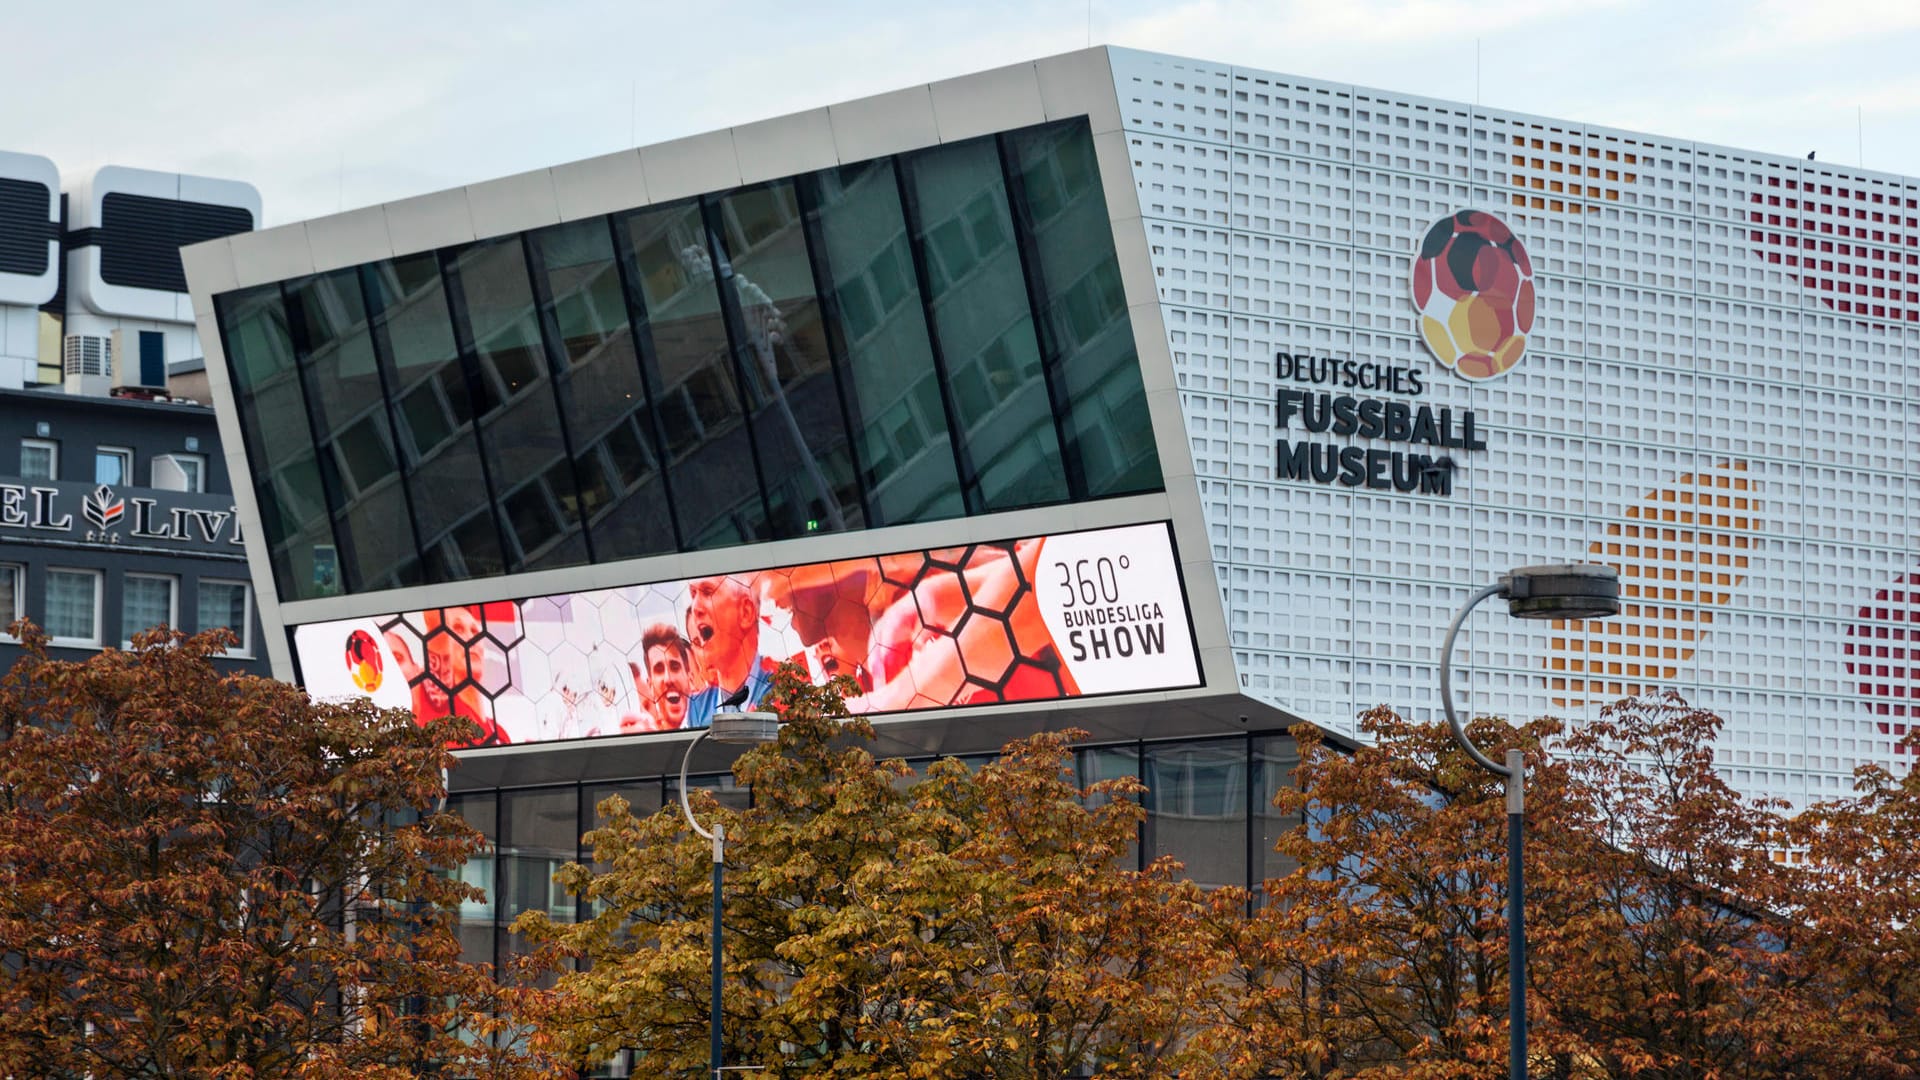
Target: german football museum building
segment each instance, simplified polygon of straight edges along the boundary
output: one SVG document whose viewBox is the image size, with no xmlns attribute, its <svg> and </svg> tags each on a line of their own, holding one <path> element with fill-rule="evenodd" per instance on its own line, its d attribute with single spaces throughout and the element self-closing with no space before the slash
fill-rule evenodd
<svg viewBox="0 0 1920 1080">
<path fill-rule="evenodd" d="M 728 701 L 755 702 L 779 660 L 854 678 L 887 754 L 979 754 L 1042 726 L 1087 728 L 1086 775 L 1139 774 L 1150 787 L 1140 858 L 1173 852 L 1205 883 L 1259 880 L 1283 823 L 1268 809 L 1295 756 L 1284 727 L 1302 718 L 1342 734 L 1374 703 L 1432 716 L 1440 630 L 1470 591 L 1515 565 L 1592 560 L 1620 568 L 1627 610 L 1604 624 L 1475 621 L 1462 672 L 1475 711 L 1578 718 L 1611 698 L 1672 687 L 1729 718 L 1718 761 L 1743 789 L 1804 800 L 1839 794 L 1858 762 L 1892 763 L 1912 705 L 1905 628 L 1920 551 L 1920 185 L 1903 178 L 1194 61 L 1103 47 L 197 246 L 184 254 L 233 475 L 255 478 L 236 498 L 274 670 L 314 690 L 472 718 L 482 733 L 454 777 L 460 806 L 494 839 L 498 858 L 469 868 L 491 899 L 468 913 L 475 955 L 509 947 L 499 929 L 525 908 L 562 906 L 548 882 L 606 793 L 661 806 L 686 739 Z"/>
</svg>

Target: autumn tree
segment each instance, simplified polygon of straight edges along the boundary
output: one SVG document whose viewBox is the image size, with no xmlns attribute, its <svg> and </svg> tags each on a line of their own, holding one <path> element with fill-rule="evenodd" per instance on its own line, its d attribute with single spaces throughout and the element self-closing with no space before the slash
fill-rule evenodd
<svg viewBox="0 0 1920 1080">
<path fill-rule="evenodd" d="M 1526 878 L 1531 1075 L 1543 1077 L 1886 1077 L 1914 1075 L 1920 956 L 1920 782 L 1867 769 L 1859 797 L 1790 819 L 1780 803 L 1742 798 L 1713 767 L 1721 719 L 1672 695 L 1620 701 L 1567 733 L 1545 719 L 1519 729 L 1485 718 L 1472 725 L 1475 741 L 1497 759 L 1511 745 L 1528 751 Z M 1278 844 L 1299 869 L 1266 884 L 1265 902 L 1252 919 L 1235 919 L 1233 893 L 1219 896 L 1213 926 L 1233 955 L 1231 1012 L 1201 1037 L 1232 1061 L 1265 1075 L 1484 1078 L 1504 1075 L 1507 1038 L 1504 812 L 1499 781 L 1467 761 L 1444 726 L 1411 724 L 1383 709 L 1362 717 L 1371 744 L 1349 753 L 1329 748 L 1304 727 L 1298 785 L 1276 801 L 1303 822 Z"/>
<path fill-rule="evenodd" d="M 702 798 L 695 813 L 719 817 L 729 837 L 724 947 L 726 1059 L 782 1077 L 1067 1077 L 1095 1070 L 1135 1077 L 1213 1075 L 1213 1060 L 1188 1044 L 1215 955 L 1199 932 L 1202 898 L 1166 863 L 1142 873 L 1126 865 L 1141 813 L 1134 780 L 1075 786 L 1067 733 L 1045 733 L 1010 745 L 998 761 L 973 772 L 957 761 L 938 762 L 918 781 L 902 762 L 876 761 L 864 746 L 872 728 L 846 715 L 839 687 L 815 688 L 788 668 L 768 700 L 785 715 L 779 743 L 744 754 L 734 774 L 755 793 L 751 810 L 728 810 Z M 602 824 L 587 836 L 596 866 L 567 866 L 557 880 L 592 904 L 593 917 L 569 926 L 529 913 L 516 927 L 576 967 L 561 974 L 541 1013 L 541 1035 L 584 1062 L 632 1047 L 643 1076 L 686 1075 L 703 1067 L 707 1054 L 709 848 L 686 831 L 677 805 L 642 820 L 615 798 L 601 805 Z"/>
<path fill-rule="evenodd" d="M 1554 750 L 1566 763 L 1566 795 L 1554 805 L 1529 856 L 1529 932 L 1543 1051 L 1559 1050 L 1562 1062 L 1590 1062 L 1611 1077 L 1844 1076 L 1860 1011 L 1832 994 L 1820 968 L 1797 962 L 1811 942 L 1802 918 L 1805 869 L 1787 863 L 1788 823 L 1783 802 L 1747 799 L 1730 786 L 1712 764 L 1722 719 L 1671 694 L 1618 701 L 1569 732 Z"/>
<path fill-rule="evenodd" d="M 406 712 L 379 712 L 367 704 L 316 704 L 296 687 L 250 676 L 218 674 L 209 660 L 234 642 L 224 630 L 187 638 L 158 631 L 141 634 L 129 651 L 106 650 L 81 663 L 48 660 L 41 632 L 18 623 L 28 653 L 0 683 L 0 1074 L 54 1078 L 415 1076 L 441 1066 L 469 1075 L 530 1075 L 534 1063 L 517 1053 L 485 1050 L 459 1036 L 463 1022 L 483 1028 L 496 1020 L 489 972 L 461 963 L 452 919 L 470 890 L 444 874 L 482 848 L 481 836 L 439 811 L 453 721 L 418 727 Z"/>
<path fill-rule="evenodd" d="M 1794 819 L 1787 834 L 1801 860 L 1805 889 L 1797 896 L 1796 923 L 1804 928 L 1785 962 L 1796 972 L 1826 982 L 1828 998 L 1843 1005 L 1827 1028 L 1827 1076 L 1920 1077 L 1920 774 L 1910 770 L 1897 774 L 1876 764 L 1857 769 L 1854 795 L 1815 806 Z M 1903 742 L 1904 754 L 1920 752 L 1920 731 Z"/>
<path fill-rule="evenodd" d="M 1244 897 L 1227 890 L 1217 897 L 1215 927 L 1234 957 L 1228 983 L 1236 997 L 1230 1018 L 1206 1036 L 1224 1057 L 1257 1075 L 1332 1076 L 1486 1077 L 1504 1071 L 1506 1050 L 1505 813 L 1500 780 L 1482 771 L 1458 750 L 1445 726 L 1412 724 L 1383 708 L 1363 715 L 1360 727 L 1372 743 L 1350 753 L 1327 745 L 1310 725 L 1294 729 L 1302 751 L 1294 788 L 1280 791 L 1275 806 L 1303 823 L 1280 838 L 1277 849 L 1298 868 L 1266 883 L 1263 902 L 1251 919 L 1233 917 Z M 1544 721 L 1519 732 L 1484 721 L 1472 725 L 1478 743 L 1497 759 L 1507 746 L 1532 747 L 1530 808 L 1552 798 L 1560 773 L 1539 761 L 1538 741 L 1558 729 Z"/>
</svg>

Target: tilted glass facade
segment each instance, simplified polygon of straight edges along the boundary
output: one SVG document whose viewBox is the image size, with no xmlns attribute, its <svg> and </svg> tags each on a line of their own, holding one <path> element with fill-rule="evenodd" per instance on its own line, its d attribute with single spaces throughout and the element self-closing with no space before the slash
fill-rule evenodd
<svg viewBox="0 0 1920 1080">
<path fill-rule="evenodd" d="M 1081 118 L 227 293 L 215 302 L 279 595 L 292 600 L 947 518 L 1159 490 L 1161 477 L 1089 129 Z"/>
</svg>

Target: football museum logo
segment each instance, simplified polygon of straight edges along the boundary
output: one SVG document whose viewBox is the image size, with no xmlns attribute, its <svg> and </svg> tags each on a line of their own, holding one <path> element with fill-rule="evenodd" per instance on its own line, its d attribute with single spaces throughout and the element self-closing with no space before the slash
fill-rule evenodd
<svg viewBox="0 0 1920 1080">
<path fill-rule="evenodd" d="M 1414 259 L 1412 269 L 1412 297 L 1419 314 L 1419 333 L 1438 362 L 1465 378 L 1478 381 L 1497 377 L 1513 369 L 1523 356 L 1536 311 L 1532 264 L 1522 243 L 1501 220 L 1483 211 L 1462 210 L 1435 223 L 1427 232 Z"/>
<path fill-rule="evenodd" d="M 1428 385 L 1420 369 L 1282 351 L 1275 356 L 1275 376 L 1283 383 L 1275 398 L 1275 427 L 1284 434 L 1277 440 L 1276 479 L 1414 494 L 1451 496 L 1458 463 L 1450 451 L 1480 451 L 1486 448 L 1473 411 L 1366 395 L 1382 393 L 1417 399 Z M 1523 245 L 1500 220 L 1482 211 L 1462 210 L 1434 224 L 1425 235 L 1411 262 L 1411 282 L 1420 335 L 1437 361 L 1472 382 L 1492 378 L 1512 370 L 1522 359 L 1535 316 L 1534 270 Z M 1323 439 L 1293 439 L 1285 434 L 1295 427 Z M 1321 389 L 1302 389 L 1285 383 L 1308 384 Z M 1388 444 L 1368 447 L 1361 440 Z"/>
</svg>

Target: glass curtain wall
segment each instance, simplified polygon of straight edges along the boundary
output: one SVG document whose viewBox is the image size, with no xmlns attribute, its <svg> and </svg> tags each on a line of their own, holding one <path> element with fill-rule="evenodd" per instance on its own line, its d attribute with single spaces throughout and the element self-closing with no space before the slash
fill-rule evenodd
<svg viewBox="0 0 1920 1080">
<path fill-rule="evenodd" d="M 1116 255 L 1111 243 L 1089 243 L 1088 238 L 1110 228 L 1092 144 L 1070 128 L 1054 125 L 1009 134 L 1004 139 L 1022 243 L 1031 253 L 1027 260 L 1041 340 L 1057 398 L 1071 403 L 1062 435 L 1075 451 L 1067 456 L 1068 465 L 1081 470 L 1075 481 L 1091 497 L 1160 490 L 1161 479 Z"/>
<path fill-rule="evenodd" d="M 572 435 L 582 510 L 597 558 L 604 560 L 645 556 L 679 549 L 652 402 L 658 388 L 646 386 L 609 222 L 597 218 L 533 232 L 530 246 L 545 317 L 562 360 L 555 377 L 563 422 Z"/>
<path fill-rule="evenodd" d="M 817 280 L 822 284 L 843 365 L 850 428 L 855 434 L 869 523 L 874 526 L 957 517 L 967 512 L 961 493 L 961 448 L 952 437 L 948 403 L 940 388 L 948 381 L 933 347 L 894 164 L 885 159 L 813 174 L 801 181 L 816 250 Z"/>
<path fill-rule="evenodd" d="M 1166 743 L 1134 743 L 1076 749 L 1076 781 L 1083 786 L 1106 779 L 1139 777 L 1148 785 L 1142 800 L 1148 816 L 1123 864 L 1140 869 L 1158 857 L 1170 856 L 1184 863 L 1186 877 L 1209 888 L 1231 885 L 1257 890 L 1266 879 L 1288 873 L 1293 866 L 1272 850 L 1276 841 L 1299 821 L 1272 808 L 1273 795 L 1294 783 L 1298 744 L 1284 732 Z M 676 776 L 551 787 L 458 794 L 448 806 L 485 834 L 492 846 L 460 871 L 460 879 L 487 889 L 488 899 L 463 905 L 461 938 L 469 961 L 505 962 L 519 946 L 505 927 L 523 911 L 539 909 L 567 921 L 593 914 L 551 883 L 551 876 L 564 861 L 590 862 L 593 853 L 578 843 L 599 821 L 597 806 L 610 795 L 619 794 L 639 817 L 660 811 L 680 817 Z M 710 792 L 724 805 L 742 809 L 750 804 L 751 790 L 738 787 L 730 774 L 690 777 L 690 789 Z M 991 760 L 991 755 L 962 758 L 974 769 Z M 921 776 L 933 758 L 909 762 Z"/>
<path fill-rule="evenodd" d="M 357 270 L 349 268 L 288 284 L 287 300 L 302 383 L 312 415 L 322 486 L 341 543 L 341 571 L 347 591 L 419 584 L 423 580 L 407 495 L 399 473 L 386 393 L 373 351 L 371 328 Z"/>
<path fill-rule="evenodd" d="M 683 546 L 694 550 L 771 539 L 759 469 L 714 270 L 712 241 L 704 211 L 698 201 L 635 212 L 617 223 L 651 349 L 658 372 L 660 429 L 664 440 Z"/>
<path fill-rule="evenodd" d="M 219 318 L 281 598 L 290 600 L 898 524 L 1161 489 L 1162 483 L 1087 123 L 1072 120 L 218 296 Z"/>
<path fill-rule="evenodd" d="M 278 591 L 285 599 L 333 595 L 341 591 L 336 548 L 303 388 L 300 383 L 283 292 L 280 285 L 267 285 L 225 294 L 215 301 L 223 336 L 264 535 Z"/>
<path fill-rule="evenodd" d="M 957 426 L 967 446 L 970 471 L 961 479 L 969 512 L 987 512 L 1063 501 L 1069 496 L 1055 404 L 1045 381 L 1022 261 L 1016 245 L 998 146 L 991 140 L 970 140 L 910 155 L 904 159 L 905 193 L 913 220 L 918 272 L 935 336 L 945 362 Z"/>
<path fill-rule="evenodd" d="M 473 424 L 474 411 L 467 367 L 457 346 L 438 259 L 431 253 L 362 266 L 360 279 L 373 320 L 373 336 L 394 414 L 401 469 L 407 480 L 426 576 L 435 582 L 498 575 L 507 567 L 493 507 L 496 499 Z"/>
<path fill-rule="evenodd" d="M 443 263 L 455 312 L 455 336 L 470 355 L 469 374 L 483 455 L 496 486 L 511 570 L 540 569 L 581 564 L 590 561 L 568 430 L 560 422 L 549 362 L 522 236 L 476 244 L 449 254 Z"/>
<path fill-rule="evenodd" d="M 784 539 L 816 532 L 864 528 L 861 488 L 855 482 L 847 428 L 794 183 L 785 181 L 737 191 L 714 201 L 712 209 L 721 248 L 722 295 L 734 320 L 732 334 L 748 410 L 747 425 L 755 435 L 773 539 Z"/>
</svg>

